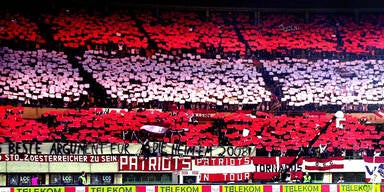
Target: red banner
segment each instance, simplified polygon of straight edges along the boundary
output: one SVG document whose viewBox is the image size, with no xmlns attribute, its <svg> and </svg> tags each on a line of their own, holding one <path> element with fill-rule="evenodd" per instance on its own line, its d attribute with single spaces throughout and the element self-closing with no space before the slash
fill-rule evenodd
<svg viewBox="0 0 384 192">
<path fill-rule="evenodd" d="M 164 171 L 187 170 L 191 170 L 192 168 L 192 158 L 188 157 L 151 157 L 147 158 L 135 156 L 120 156 L 118 160 L 119 168 L 120 171 Z"/>
<path fill-rule="evenodd" d="M 200 182 L 236 182 L 247 181 L 251 179 L 252 179 L 252 173 L 219 173 L 217 174 L 201 174 L 200 177 Z"/>
</svg>

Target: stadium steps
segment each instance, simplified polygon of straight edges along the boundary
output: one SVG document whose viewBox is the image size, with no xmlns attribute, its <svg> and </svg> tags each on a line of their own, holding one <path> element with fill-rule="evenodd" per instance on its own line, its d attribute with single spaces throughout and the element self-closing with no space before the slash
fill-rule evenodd
<svg viewBox="0 0 384 192">
<path fill-rule="evenodd" d="M 333 117 L 332 120 L 328 121 L 324 127 L 321 127 L 321 129 L 319 133 L 309 142 L 308 146 L 305 147 L 310 148 L 311 148 L 316 141 L 318 140 L 321 135 L 326 133 L 327 130 L 332 123 L 335 119 L 335 117 Z M 290 168 L 294 166 L 300 158 L 304 156 L 304 150 L 300 150 L 293 161 L 284 169 L 282 170 L 280 175 L 287 175 L 286 173 L 288 172 Z M 285 180 L 287 178 L 280 178 Z"/>
<path fill-rule="evenodd" d="M 45 39 L 47 44 L 43 47 L 49 50 L 63 51 L 68 56 L 68 60 L 72 65 L 73 68 L 79 68 L 79 74 L 83 79 L 83 83 L 89 83 L 90 87 L 88 93 L 94 96 L 94 99 L 97 106 L 101 106 L 104 104 L 96 101 L 104 101 L 106 97 L 106 92 L 101 85 L 96 82 L 92 77 L 92 74 L 88 74 L 81 65 L 75 57 L 78 56 L 82 57 L 83 51 L 72 48 L 61 47 L 59 42 L 55 41 L 53 37 L 54 32 L 52 31 L 51 26 L 44 22 L 44 17 L 37 12 L 30 12 L 29 17 L 32 21 L 36 23 L 40 30 L 40 35 Z"/>
<path fill-rule="evenodd" d="M 76 58 L 77 56 L 82 57 L 83 52 L 79 53 L 79 49 L 69 48 L 65 48 L 64 51 L 68 58 L 69 63 L 71 63 L 74 68 L 78 68 L 79 70 L 79 75 L 84 78 L 83 79 L 84 84 L 85 83 L 89 83 L 90 87 L 88 91 L 88 95 L 93 95 L 95 104 L 95 106 L 88 106 L 91 107 L 100 107 L 104 106 L 111 107 L 107 103 L 103 103 L 105 102 L 107 97 L 108 97 L 105 89 L 98 83 L 96 81 L 92 76 L 92 74 L 87 73 L 84 69 L 82 65 L 80 64 Z"/>
<path fill-rule="evenodd" d="M 247 50 L 251 50 L 251 48 L 248 42 L 249 41 L 246 41 L 244 37 L 240 31 L 240 30 L 237 25 L 238 24 L 236 20 L 236 18 L 233 14 L 232 16 L 233 17 L 233 21 L 232 25 L 234 26 L 234 30 L 235 30 L 239 41 L 243 43 L 244 44 L 245 44 L 246 49 L 246 53 L 247 55 Z"/>
<path fill-rule="evenodd" d="M 44 21 L 44 16 L 41 15 L 37 12 L 31 12 L 29 19 L 31 19 L 31 21 L 35 22 L 39 29 L 39 32 L 42 37 L 42 38 L 46 40 L 46 43 L 44 47 L 49 50 L 60 50 L 60 47 L 54 46 L 59 44 L 57 43 L 59 42 L 55 42 L 53 36 L 53 32 L 50 25 L 46 24 Z"/>
<path fill-rule="evenodd" d="M 154 40 L 150 38 L 150 36 L 147 32 L 143 27 L 143 22 L 139 19 L 136 18 L 134 12 L 129 12 L 129 13 L 131 16 L 135 21 L 136 25 L 141 33 L 145 35 L 144 36 L 148 39 L 148 45 L 147 49 L 158 51 L 159 50 L 158 46 Z"/>
</svg>

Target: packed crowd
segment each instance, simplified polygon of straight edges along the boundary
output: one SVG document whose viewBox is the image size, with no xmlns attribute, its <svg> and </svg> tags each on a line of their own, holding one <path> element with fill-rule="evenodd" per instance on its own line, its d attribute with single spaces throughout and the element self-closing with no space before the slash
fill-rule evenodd
<svg viewBox="0 0 384 192">
<path fill-rule="evenodd" d="M 152 49 L 170 53 L 179 53 L 184 51 L 209 57 L 214 57 L 218 54 L 222 56 L 256 56 L 263 57 L 267 55 L 316 56 L 359 55 L 359 58 L 365 57 L 380 56 L 383 52 L 383 33 L 382 14 L 362 14 L 358 21 L 351 15 L 333 14 L 312 14 L 304 18 L 304 14 L 289 14 L 263 13 L 258 18 L 247 12 L 226 12 L 214 11 L 210 12 L 198 11 L 172 11 L 166 10 L 156 11 L 143 9 L 139 11 L 133 10 L 128 12 L 116 11 L 107 14 L 93 11 L 63 9 L 57 15 L 43 14 L 42 18 L 43 24 L 49 26 L 54 40 L 61 47 L 93 49 L 124 49 L 128 53 L 136 53 L 141 49 Z M 23 15 L 7 13 L 0 21 L 4 24 L 0 31 L 0 39 L 5 40 L 17 39 L 29 42 L 36 42 L 40 45 L 48 41 L 41 36 L 37 23 Z"/>
<path fill-rule="evenodd" d="M 369 111 L 382 108 L 383 102 L 383 53 L 383 14 L 362 15 L 359 24 L 344 16 L 314 15 L 307 21 L 296 15 L 265 14 L 254 24 L 249 14 L 222 12 L 212 12 L 204 14 L 197 12 L 162 11 L 156 14 L 149 11 L 136 11 L 129 13 L 118 12 L 105 15 L 79 11 L 66 10 L 55 15 L 43 15 L 42 25 L 48 26 L 54 42 L 61 48 L 70 48 L 71 52 L 54 51 L 41 48 L 47 40 L 42 37 L 37 23 L 20 14 L 8 14 L 0 20 L 4 25 L 0 29 L 0 40 L 10 42 L 35 42 L 33 51 L 22 50 L 32 48 L 27 46 L 21 50 L 5 47 L 0 47 L 0 102 L 14 105 L 82 108 L 63 112 L 54 111 L 44 115 L 43 122 L 21 119 L 22 110 L 10 107 L 2 107 L 0 142 L 11 141 L 52 141 L 58 139 L 80 142 L 138 142 L 142 124 L 156 124 L 168 127 L 174 134 L 150 138 L 156 141 L 206 146 L 228 145 L 239 146 L 252 145 L 267 153 L 287 154 L 304 149 L 321 130 L 326 132 L 313 143 L 317 150 L 324 149 L 334 155 L 340 155 L 341 149 L 358 151 L 380 149 L 382 133 L 352 117 L 347 116 L 343 129 L 336 126 L 323 116 L 295 116 L 260 114 L 260 111 L 293 110 Z M 160 109 L 164 111 L 213 110 L 215 114 L 209 122 L 199 122 L 192 112 L 171 114 L 156 111 Z M 121 112 L 101 113 L 88 107 L 96 105 L 102 107 L 115 107 L 129 109 Z M 331 58 L 335 55 L 353 54 L 365 56 L 354 60 L 343 60 Z M 251 117 L 242 113 L 226 114 L 217 112 L 240 110 L 259 111 Z M 265 58 L 259 53 L 295 55 L 293 57 Z M 92 97 L 98 94 L 106 97 L 94 102 Z M 306 149 L 309 155 L 325 153 Z M 312 54 L 326 56 L 313 61 Z"/>
<path fill-rule="evenodd" d="M 67 56 L 63 52 L 49 51 L 42 49 L 31 51 L 23 51 L 10 49 L 6 47 L 0 48 L 1 62 L 0 68 L 1 74 L 0 88 L 1 98 L 19 102 L 26 105 L 52 107 L 61 106 L 68 106 L 69 103 L 75 103 L 79 104 L 81 98 L 87 98 L 88 93 L 87 90 L 90 85 L 82 82 L 83 78 L 79 76 L 78 69 L 73 67 L 67 60 Z"/>
<path fill-rule="evenodd" d="M 383 104 L 382 99 L 383 60 L 361 60 L 345 61 L 326 59 L 313 61 L 306 59 L 286 58 L 271 60 L 235 59 L 222 58 L 209 59 L 193 54 L 172 55 L 156 53 L 150 57 L 135 55 L 128 57 L 118 57 L 105 51 L 89 50 L 75 60 L 76 65 L 69 63 L 67 57 L 63 52 L 49 51 L 42 49 L 34 51 L 21 51 L 3 47 L 0 52 L 2 65 L 1 86 L 2 99 L 15 104 L 35 106 L 62 107 L 83 107 L 96 106 L 127 108 L 131 110 L 135 108 L 147 108 L 167 110 L 178 109 L 202 109 L 222 111 L 250 110 L 267 111 L 273 110 L 282 111 L 294 111 L 322 110 L 333 112 L 340 110 L 348 112 L 358 111 L 363 112 L 381 110 Z M 98 93 L 90 86 L 95 86 L 94 82 L 100 85 L 105 93 L 104 102 L 94 101 L 93 95 Z M 94 81 L 85 81 L 78 71 L 80 66 Z"/>
<path fill-rule="evenodd" d="M 269 155 L 291 156 L 305 150 L 305 155 L 314 157 L 341 156 L 354 151 L 360 155 L 382 149 L 380 139 L 384 132 L 377 132 L 374 126 L 360 124 L 358 119 L 352 116 L 346 116 L 343 128 L 338 128 L 335 121 L 330 122 L 327 116 L 314 113 L 308 113 L 304 116 L 298 116 L 290 117 L 285 115 L 277 116 L 261 112 L 251 115 L 244 113 L 215 113 L 209 121 L 192 122 L 190 118 L 196 115 L 191 111 L 171 113 L 154 110 L 136 111 L 117 110 L 105 111 L 100 108 L 78 110 L 50 111 L 43 114 L 42 121 L 26 120 L 22 118 L 23 108 L 17 108 L 3 105 L 0 109 L 1 115 L 0 121 L 2 137 L 0 141 L 25 142 L 35 141 L 46 142 L 58 141 L 65 142 L 98 143 L 139 143 L 147 139 L 152 142 L 158 142 L 175 143 L 190 146 L 253 146 L 258 150 L 257 154 L 262 156 Z M 167 131 L 160 133 L 151 133 L 143 129 L 143 125 L 155 125 L 165 127 Z M 315 136 L 321 134 L 317 140 L 313 141 Z"/>
<path fill-rule="evenodd" d="M 324 59 L 325 60 L 310 61 L 306 59 L 292 59 L 287 57 L 279 60 L 260 60 L 266 70 L 272 78 L 282 88 L 281 99 L 284 107 L 298 107 L 313 104 L 317 107 L 323 105 L 333 105 L 340 106 L 342 111 L 368 111 L 368 105 L 375 105 L 377 110 L 383 103 L 383 99 L 382 95 L 383 91 L 383 60 L 362 60 L 344 61 Z"/>
<path fill-rule="evenodd" d="M 205 103 L 210 106 L 202 107 L 207 109 L 216 108 L 228 110 L 229 105 L 255 105 L 266 101 L 270 101 L 271 93 L 266 90 L 262 74 L 258 72 L 258 68 L 254 66 L 252 60 L 248 60 L 208 59 L 202 58 L 198 55 L 185 54 L 181 57 L 163 54 L 156 54 L 149 58 L 137 56 L 126 57 L 122 58 L 108 58 L 96 51 L 87 51 L 79 61 L 87 72 L 92 74 L 93 78 L 106 89 L 106 93 L 113 99 L 117 99 L 117 107 L 123 107 L 132 102 L 144 104 L 153 101 L 157 101 L 162 102 L 167 101 L 176 103 L 180 105 L 189 104 Z M 162 108 L 159 105 L 153 107 Z"/>
</svg>

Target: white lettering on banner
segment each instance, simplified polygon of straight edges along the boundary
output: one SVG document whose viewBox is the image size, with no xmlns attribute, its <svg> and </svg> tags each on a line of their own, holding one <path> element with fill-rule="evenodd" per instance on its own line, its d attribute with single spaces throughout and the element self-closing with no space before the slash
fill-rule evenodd
<svg viewBox="0 0 384 192">
<path fill-rule="evenodd" d="M 289 165 L 283 164 L 279 165 L 271 164 L 273 165 L 263 164 L 257 164 L 255 165 L 256 169 L 256 172 L 282 172 L 280 171 L 288 169 L 291 171 L 302 171 L 302 165 L 300 164 L 296 164 L 292 166 L 289 168 Z"/>
<path fill-rule="evenodd" d="M 151 157 L 147 158 L 134 156 L 120 156 L 118 162 L 119 170 L 130 171 L 163 171 L 186 170 L 191 170 L 192 168 L 192 158 L 190 157 L 182 157 L 184 158 L 176 157 Z"/>
<path fill-rule="evenodd" d="M 200 174 L 199 178 L 200 180 L 200 182 L 233 182 L 244 181 L 248 181 L 251 177 L 251 173 L 219 173 L 215 174 Z"/>
</svg>

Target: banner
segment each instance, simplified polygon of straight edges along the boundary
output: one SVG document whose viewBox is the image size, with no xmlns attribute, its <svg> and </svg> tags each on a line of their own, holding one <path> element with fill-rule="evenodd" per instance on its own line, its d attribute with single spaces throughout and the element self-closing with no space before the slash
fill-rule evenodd
<svg viewBox="0 0 384 192">
<path fill-rule="evenodd" d="M 195 160 L 195 163 L 192 168 L 193 171 L 198 171 L 200 174 L 200 178 L 199 178 L 201 182 L 227 182 L 255 180 L 264 180 L 271 181 L 273 177 L 277 177 L 280 176 L 280 173 L 286 171 L 293 175 L 298 175 L 301 179 L 302 175 L 302 166 L 301 168 L 302 159 L 301 158 L 297 160 L 296 164 L 289 168 L 289 166 L 295 159 L 295 157 L 245 157 L 241 158 L 199 158 Z"/>
<path fill-rule="evenodd" d="M 117 156 L 105 155 L 42 155 L 14 154 L 1 154 L 0 157 L 0 161 L 15 161 L 36 162 L 65 162 L 86 163 L 104 163 L 117 162 L 118 160 Z"/>
<path fill-rule="evenodd" d="M 340 188 L 339 192 L 380 192 L 380 185 L 378 184 L 374 185 L 370 184 L 340 184 L 339 187 Z M 372 190 L 373 189 L 375 190 Z"/>
<path fill-rule="evenodd" d="M 136 192 L 136 186 L 89 186 L 88 188 L 88 192 Z"/>
<path fill-rule="evenodd" d="M 191 170 L 192 168 L 192 158 L 188 157 L 164 157 L 166 156 L 158 157 L 149 157 L 147 158 L 135 156 L 120 156 L 118 162 L 119 171 L 164 171 L 187 170 Z"/>
<path fill-rule="evenodd" d="M 14 192 L 65 192 L 65 187 L 15 187 L 14 190 Z"/>
<path fill-rule="evenodd" d="M 146 185 L 130 186 L 120 185 L 110 186 L 83 186 L 49 187 L 34 187 L 32 186 L 28 187 L 0 188 L 2 192 L 10 191 L 15 192 L 78 192 L 78 188 L 88 192 L 204 192 L 273 192 L 323 192 L 321 191 L 330 192 L 380 192 L 384 187 L 378 184 L 373 185 L 371 184 L 330 184 L 293 184 L 283 185 L 279 184 L 259 185 L 250 184 L 230 185 L 231 184 L 223 185 L 180 185 L 176 184 L 174 185 Z"/>
<path fill-rule="evenodd" d="M 19 142 L 0 143 L 0 154 L 15 155 L 25 154 L 28 155 L 140 155 L 142 145 L 137 143 L 82 143 L 60 142 L 25 142 L 27 143 Z M 250 146 L 239 147 L 233 146 L 189 146 L 172 143 L 156 142 L 150 142 L 149 144 L 151 153 L 156 154 L 161 154 L 173 156 L 209 157 L 247 157 L 256 156 L 256 146 Z"/>
<path fill-rule="evenodd" d="M 232 182 L 247 181 L 253 178 L 251 173 L 255 171 L 255 167 L 253 164 L 252 158 L 248 157 L 238 158 L 231 158 L 227 157 L 219 158 L 211 157 L 213 158 L 199 158 L 195 159 L 195 163 L 193 166 L 192 170 L 196 171 L 200 173 L 200 182 Z"/>
<path fill-rule="evenodd" d="M 344 164 L 343 162 L 344 158 L 342 157 L 331 157 L 327 158 L 307 158 L 303 159 L 303 166 L 305 171 L 309 171 L 307 170 L 314 171 L 327 171 L 335 169 L 342 169 L 344 168 Z"/>
<path fill-rule="evenodd" d="M 252 158 L 248 157 L 238 158 L 233 158 L 227 157 L 217 158 L 211 157 L 213 158 L 197 158 L 195 161 L 195 165 L 198 166 L 224 166 L 222 165 L 229 166 L 235 166 L 248 165 L 253 164 Z"/>
<path fill-rule="evenodd" d="M 295 159 L 295 157 L 253 157 L 252 159 L 255 166 L 256 171 L 253 175 L 253 179 L 256 180 L 266 180 L 270 181 L 274 177 L 279 177 L 281 173 L 285 171 L 285 170 L 292 175 L 298 175 L 300 179 L 302 176 L 302 162 L 303 164 L 302 158 L 299 158 L 296 163 L 293 166 L 289 168 L 289 166 Z"/>
<path fill-rule="evenodd" d="M 135 143 L 92 143 L 58 142 L 10 142 L 6 143 L 0 143 L 0 154 L 16 154 L 39 155 L 126 155 L 139 154 L 141 150 L 142 145 Z"/>
<path fill-rule="evenodd" d="M 222 192 L 264 192 L 264 186 L 262 185 L 223 185 L 222 188 Z"/>
<path fill-rule="evenodd" d="M 317 185 L 311 184 L 304 184 L 306 185 L 300 184 L 302 185 L 284 185 L 282 186 L 283 192 L 322 192 L 322 185 L 318 184 Z"/>
<path fill-rule="evenodd" d="M 195 185 L 174 185 L 170 186 L 160 186 L 156 187 L 158 188 L 157 192 L 202 192 L 202 187 L 200 184 L 199 186 Z"/>
<path fill-rule="evenodd" d="M 248 173 L 224 173 L 208 174 L 206 173 L 200 174 L 199 181 L 202 182 L 246 182 L 252 179 L 252 173 L 246 172 Z"/>
<path fill-rule="evenodd" d="M 256 146 L 246 146 L 242 147 L 238 146 L 190 146 L 177 144 L 173 143 L 153 142 L 151 145 L 151 150 L 155 153 L 168 155 L 175 156 L 182 156 L 205 157 L 247 157 L 256 156 Z"/>
<path fill-rule="evenodd" d="M 382 182 L 384 181 L 384 157 L 378 156 L 380 157 L 369 157 L 365 156 L 363 157 L 364 161 L 365 173 L 366 178 L 366 182 L 371 182 L 371 179 L 377 181 L 374 181 L 375 183 Z"/>
</svg>

